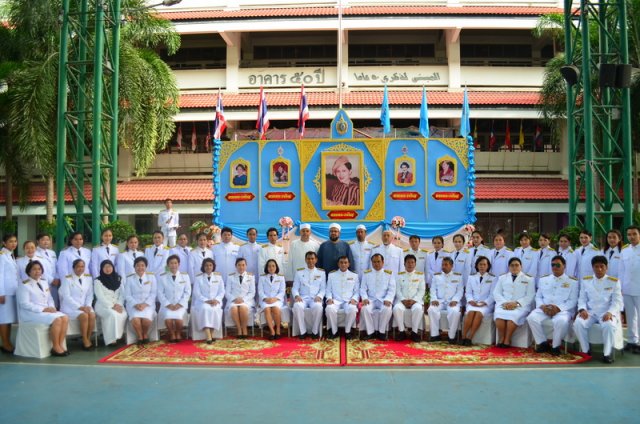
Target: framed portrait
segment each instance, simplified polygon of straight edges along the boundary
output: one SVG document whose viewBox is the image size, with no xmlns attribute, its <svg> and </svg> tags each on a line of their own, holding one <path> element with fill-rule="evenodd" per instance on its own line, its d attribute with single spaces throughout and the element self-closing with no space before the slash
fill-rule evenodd
<svg viewBox="0 0 640 424">
<path fill-rule="evenodd" d="M 270 178 L 271 186 L 276 187 L 288 187 L 290 184 L 290 174 L 291 164 L 289 160 L 281 157 L 279 157 L 270 161 Z"/>
<path fill-rule="evenodd" d="M 353 151 L 346 152 L 321 152 L 322 202 L 322 208 L 330 210 L 347 210 L 362 209 L 364 204 L 364 189 L 362 184 L 364 172 L 364 165 L 363 152 Z"/>
<path fill-rule="evenodd" d="M 239 158 L 231 162 L 230 169 L 230 186 L 233 188 L 248 188 L 250 184 L 250 166 L 249 161 Z"/>
<path fill-rule="evenodd" d="M 442 186 L 455 186 L 457 183 L 457 169 L 458 165 L 456 159 L 450 156 L 443 156 L 437 160 L 436 173 L 436 181 L 437 185 Z"/>
<path fill-rule="evenodd" d="M 411 158 L 407 156 L 401 156 L 396 158 L 394 167 L 395 173 L 395 184 L 399 186 L 411 186 L 415 185 L 415 159 Z"/>
</svg>

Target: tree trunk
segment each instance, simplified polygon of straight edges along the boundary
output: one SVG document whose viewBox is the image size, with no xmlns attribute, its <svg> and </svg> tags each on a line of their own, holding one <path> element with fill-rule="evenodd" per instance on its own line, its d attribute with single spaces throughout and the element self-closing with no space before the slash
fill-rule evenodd
<svg viewBox="0 0 640 424">
<path fill-rule="evenodd" d="M 50 176 L 46 178 L 46 186 L 47 184 L 46 193 L 46 218 L 47 222 L 51 223 L 53 222 L 54 208 L 54 202 L 55 182 L 54 177 Z"/>
</svg>

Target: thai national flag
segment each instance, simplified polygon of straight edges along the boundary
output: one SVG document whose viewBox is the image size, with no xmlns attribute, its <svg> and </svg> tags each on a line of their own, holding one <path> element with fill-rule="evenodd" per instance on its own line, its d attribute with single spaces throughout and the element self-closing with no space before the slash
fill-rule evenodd
<svg viewBox="0 0 640 424">
<path fill-rule="evenodd" d="M 224 115 L 224 111 L 222 99 L 222 95 L 219 93 L 216 107 L 216 111 L 214 125 L 214 131 L 213 136 L 214 140 L 220 140 L 222 135 L 226 128 L 226 120 Z"/>
<path fill-rule="evenodd" d="M 309 117 L 309 109 L 305 91 L 304 89 L 304 85 L 302 85 L 301 90 L 300 99 L 299 114 L 298 127 L 299 137 L 302 138 L 304 137 L 305 128 L 305 124 Z"/>
<path fill-rule="evenodd" d="M 542 130 L 540 126 L 536 124 L 536 128 L 534 138 L 534 147 L 535 151 L 544 151 L 544 146 L 543 141 Z"/>
<path fill-rule="evenodd" d="M 494 131 L 494 121 L 492 121 L 490 134 L 489 143 L 489 149 L 490 151 L 494 151 L 494 149 L 496 142 L 496 137 Z"/>
<path fill-rule="evenodd" d="M 266 139 L 266 133 L 269 127 L 269 120 L 267 112 L 267 103 L 265 94 L 261 85 L 260 92 L 260 97 L 258 113 L 256 128 L 259 133 L 259 139 L 264 140 Z"/>
</svg>

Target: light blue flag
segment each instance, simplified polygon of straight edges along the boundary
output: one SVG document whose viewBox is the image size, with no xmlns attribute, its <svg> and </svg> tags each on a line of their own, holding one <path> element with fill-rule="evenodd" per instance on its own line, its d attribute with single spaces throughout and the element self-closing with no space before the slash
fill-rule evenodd
<svg viewBox="0 0 640 424">
<path fill-rule="evenodd" d="M 469 106 L 467 89 L 465 88 L 463 100 L 462 113 L 461 121 L 460 126 L 460 136 L 466 139 L 470 132 Z"/>
<path fill-rule="evenodd" d="M 385 84 L 384 91 L 383 100 L 381 110 L 380 120 L 383 127 L 383 134 L 387 134 L 391 132 L 390 113 L 388 95 L 387 87 Z"/>
<path fill-rule="evenodd" d="M 423 91 L 420 112 L 420 117 L 419 130 L 422 137 L 427 138 L 429 137 L 430 133 L 429 125 L 428 120 L 428 110 L 426 89 L 427 88 L 423 87 Z"/>
</svg>

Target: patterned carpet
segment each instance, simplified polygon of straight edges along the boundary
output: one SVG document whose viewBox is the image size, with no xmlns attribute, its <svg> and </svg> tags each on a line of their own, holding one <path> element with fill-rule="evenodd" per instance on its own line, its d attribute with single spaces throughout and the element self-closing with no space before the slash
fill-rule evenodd
<svg viewBox="0 0 640 424">
<path fill-rule="evenodd" d="M 177 344 L 166 343 L 162 341 L 151 343 L 143 347 L 130 345 L 116 351 L 99 361 L 103 363 L 119 364 L 190 365 L 221 366 L 291 366 L 314 367 L 339 366 L 437 366 L 563 364 L 576 364 L 589 360 L 588 356 L 577 353 L 570 353 L 555 357 L 549 354 L 537 354 L 530 349 L 502 349 L 491 346 L 480 345 L 471 347 L 454 345 L 442 342 L 430 343 L 397 342 L 365 341 L 357 340 L 347 341 L 343 339 L 329 340 L 303 340 L 287 337 L 274 341 L 269 341 L 257 338 L 242 340 L 227 338 L 208 345 L 203 342 L 185 340 Z"/>
</svg>

